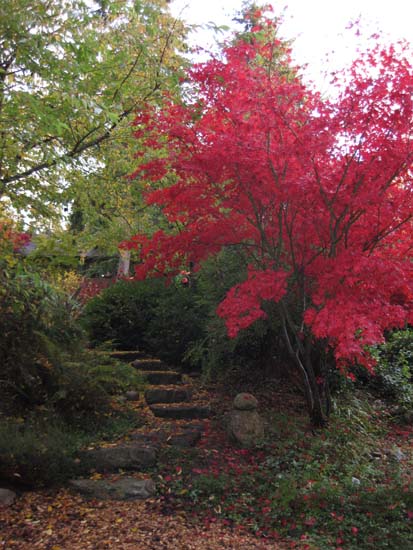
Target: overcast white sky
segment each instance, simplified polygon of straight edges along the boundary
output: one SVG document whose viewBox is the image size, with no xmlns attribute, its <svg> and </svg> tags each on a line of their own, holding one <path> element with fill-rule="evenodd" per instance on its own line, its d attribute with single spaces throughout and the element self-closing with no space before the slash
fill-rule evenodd
<svg viewBox="0 0 413 550">
<path fill-rule="evenodd" d="M 287 0 L 277 1 L 273 0 L 272 4 L 276 14 L 284 13 L 284 22 L 281 28 L 281 33 L 284 38 L 295 39 L 293 46 L 294 56 L 299 65 L 308 65 L 307 74 L 321 89 L 327 80 L 321 75 L 326 71 L 334 70 L 343 66 L 356 56 L 357 47 L 363 48 L 365 44 L 362 39 L 357 39 L 352 31 L 345 30 L 350 21 L 360 18 L 367 35 L 380 29 L 390 42 L 402 38 L 413 44 L 413 0 Z M 173 13 L 182 17 L 190 23 L 201 25 L 212 21 L 220 25 L 224 24 L 231 25 L 231 17 L 242 8 L 242 0 L 173 0 L 170 5 Z M 212 40 L 210 33 L 199 30 L 194 36 L 193 40 L 203 46 Z"/>
</svg>

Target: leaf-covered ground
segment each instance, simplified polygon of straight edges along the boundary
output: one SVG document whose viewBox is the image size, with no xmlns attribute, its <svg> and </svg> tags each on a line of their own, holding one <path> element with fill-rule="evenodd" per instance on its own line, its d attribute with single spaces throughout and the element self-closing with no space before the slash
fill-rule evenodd
<svg viewBox="0 0 413 550">
<path fill-rule="evenodd" d="M 385 403 L 366 399 L 363 394 L 352 394 L 349 400 L 342 399 L 328 428 L 315 433 L 308 424 L 301 398 L 283 384 L 275 382 L 264 387 L 252 386 L 201 389 L 198 395 L 203 403 L 209 398 L 217 415 L 210 421 L 204 421 L 204 435 L 195 448 L 177 449 L 166 445 L 162 448 L 157 468 L 135 477 L 152 477 L 157 483 L 159 493 L 151 500 L 132 502 L 101 502 L 84 499 L 64 489 L 25 492 L 10 508 L 0 510 L 0 548 L 26 550 L 148 549 L 191 550 L 239 549 L 286 550 L 292 548 L 306 550 L 364 550 L 413 548 L 413 426 L 396 424 Z M 240 389 L 252 390 L 259 400 L 260 408 L 268 423 L 268 438 L 255 450 L 240 449 L 229 442 L 222 424 L 222 416 L 231 406 L 232 397 Z M 165 421 L 154 418 L 142 401 L 135 405 L 146 420 L 144 430 L 179 429 L 186 421 Z M 92 479 L 103 475 L 91 472 Z"/>
<path fill-rule="evenodd" d="M 282 548 L 272 542 L 267 544 L 252 535 L 240 534 L 219 524 L 205 528 L 202 523 L 194 522 L 190 515 L 182 511 L 165 515 L 157 502 L 105 502 L 87 501 L 64 490 L 56 492 L 39 492 L 27 493 L 10 508 L 1 512 L 1 525 L 0 548 L 22 550 L 106 550 L 150 550 L 164 549 L 173 550 L 206 550 L 242 548 L 246 550 L 259 549 L 264 550 Z"/>
</svg>

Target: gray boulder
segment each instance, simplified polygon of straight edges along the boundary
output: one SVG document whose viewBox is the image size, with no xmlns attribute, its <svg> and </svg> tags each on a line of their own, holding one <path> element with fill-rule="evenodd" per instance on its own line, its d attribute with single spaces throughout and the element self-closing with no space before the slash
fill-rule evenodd
<svg viewBox="0 0 413 550">
<path fill-rule="evenodd" d="M 253 447 L 259 443 L 264 437 L 264 421 L 257 411 L 258 402 L 252 394 L 242 393 L 236 396 L 233 403 L 233 408 L 230 412 L 227 418 L 227 431 L 230 439 L 244 447 Z"/>
<path fill-rule="evenodd" d="M 135 401 L 139 400 L 139 392 L 138 392 L 134 390 L 130 390 L 125 393 L 125 397 L 127 401 Z"/>
<path fill-rule="evenodd" d="M 234 410 L 229 413 L 228 432 L 231 439 L 245 447 L 253 447 L 259 443 L 264 437 L 264 422 L 263 420 L 256 410 Z"/>
<path fill-rule="evenodd" d="M 2 488 L 0 488 L 0 507 L 5 507 L 9 506 L 13 504 L 16 498 L 16 493 L 8 489 Z"/>
<path fill-rule="evenodd" d="M 258 402 L 256 398 L 252 394 L 248 393 L 238 393 L 234 399 L 233 404 L 233 408 L 239 410 L 255 410 L 258 406 Z"/>
<path fill-rule="evenodd" d="M 101 500 L 136 500 L 149 498 L 155 494 L 156 488 L 155 483 L 150 479 L 138 480 L 134 478 L 127 477 L 113 481 L 107 480 L 100 480 L 82 479 L 72 480 L 68 483 L 71 488 L 85 497 Z"/>
</svg>

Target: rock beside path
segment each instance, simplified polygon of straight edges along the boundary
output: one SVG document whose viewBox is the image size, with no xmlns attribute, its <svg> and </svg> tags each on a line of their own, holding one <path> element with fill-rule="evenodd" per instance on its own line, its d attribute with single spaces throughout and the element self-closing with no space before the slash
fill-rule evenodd
<svg viewBox="0 0 413 550">
<path fill-rule="evenodd" d="M 241 393 L 236 396 L 233 402 L 233 407 L 228 416 L 228 420 L 227 431 L 230 438 L 231 439 L 244 447 L 253 447 L 259 443 L 264 437 L 264 421 L 257 411 L 258 402 L 252 394 Z"/>
<path fill-rule="evenodd" d="M 139 480 L 129 477 L 116 480 L 102 480 L 82 479 L 72 480 L 68 483 L 71 488 L 85 497 L 101 500 L 120 500 L 125 501 L 145 499 L 153 496 L 156 490 L 156 486 L 152 479 L 147 479 Z"/>
<path fill-rule="evenodd" d="M 234 399 L 233 404 L 233 408 L 239 410 L 253 410 L 257 409 L 258 405 L 258 401 L 252 394 L 248 393 L 238 393 Z"/>
<path fill-rule="evenodd" d="M 128 401 L 138 401 L 140 396 L 139 392 L 134 390 L 130 390 L 125 393 L 125 399 Z"/>
<path fill-rule="evenodd" d="M 2 488 L 0 488 L 0 507 L 5 507 L 9 506 L 13 504 L 15 500 L 17 495 L 12 491 L 8 489 Z"/>
</svg>

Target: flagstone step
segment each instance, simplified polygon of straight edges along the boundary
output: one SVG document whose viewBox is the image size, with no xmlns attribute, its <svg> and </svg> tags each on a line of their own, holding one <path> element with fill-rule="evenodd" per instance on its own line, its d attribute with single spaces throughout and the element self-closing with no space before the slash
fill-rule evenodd
<svg viewBox="0 0 413 550">
<path fill-rule="evenodd" d="M 156 492 L 156 486 L 153 480 L 149 479 L 136 479 L 132 477 L 125 477 L 112 480 L 100 479 L 95 480 L 91 479 L 75 479 L 69 481 L 69 487 L 80 494 L 89 499 L 106 500 L 125 500 L 127 501 L 150 498 L 154 496 Z"/>
<path fill-rule="evenodd" d="M 153 385 L 157 385 L 178 384 L 182 383 L 182 374 L 178 372 L 174 371 L 141 371 L 144 376 L 149 384 Z"/>
<path fill-rule="evenodd" d="M 163 404 L 150 405 L 150 409 L 156 417 L 172 419 L 199 419 L 208 418 L 211 414 L 211 409 L 207 406 L 190 404 L 174 406 Z"/>
<path fill-rule="evenodd" d="M 95 470 L 97 472 L 114 472 L 120 469 L 140 471 L 152 466 L 156 463 L 157 457 L 157 450 L 155 446 L 137 441 L 130 444 L 119 444 L 119 445 L 82 450 L 78 454 L 79 463 L 86 468 Z"/>
<path fill-rule="evenodd" d="M 139 370 L 146 371 L 167 371 L 169 367 L 165 363 L 158 359 L 148 358 L 140 358 L 135 360 L 131 363 L 133 367 Z"/>
<path fill-rule="evenodd" d="M 167 430 L 156 430 L 144 433 L 134 433 L 130 435 L 130 440 L 141 442 L 149 445 L 153 445 L 159 447 L 162 445 L 167 445 L 182 448 L 186 448 L 194 446 L 200 439 L 202 435 L 203 429 L 202 425 L 194 425 L 188 424 L 187 426 L 183 426 L 176 431 L 172 432 L 168 432 Z"/>
<path fill-rule="evenodd" d="M 145 353 L 139 350 L 121 351 L 117 350 L 119 351 L 113 351 L 109 352 L 109 355 L 114 358 L 120 361 L 127 363 L 129 363 L 138 359 L 144 358 L 145 357 Z"/>
<path fill-rule="evenodd" d="M 183 388 L 153 388 L 145 391 L 145 394 L 144 394 L 146 402 L 149 405 L 161 403 L 174 403 L 185 402 L 190 401 L 193 392 L 189 389 Z"/>
</svg>

